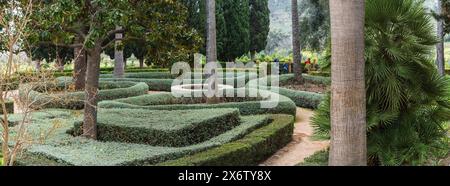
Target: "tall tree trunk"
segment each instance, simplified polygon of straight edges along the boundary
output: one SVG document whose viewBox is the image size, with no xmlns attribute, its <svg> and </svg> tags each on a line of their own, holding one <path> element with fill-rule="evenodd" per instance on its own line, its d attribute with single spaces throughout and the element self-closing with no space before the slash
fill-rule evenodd
<svg viewBox="0 0 450 186">
<path fill-rule="evenodd" d="M 437 51 L 437 57 L 436 62 L 439 73 L 443 76 L 445 76 L 445 64 L 444 45 L 444 22 L 443 20 L 439 18 L 437 21 L 437 34 L 439 41 L 439 42 L 436 47 Z M 436 9 L 437 14 L 442 15 L 442 2 L 441 0 L 437 0 L 437 11 Z"/>
<path fill-rule="evenodd" d="M 141 69 L 144 68 L 144 59 L 142 58 L 140 59 L 139 60 L 139 66 Z"/>
<path fill-rule="evenodd" d="M 366 129 L 366 93 L 365 86 L 364 35 L 365 1 L 361 0 L 332 0 L 330 4 L 331 28 L 332 50 L 332 87 L 331 116 L 331 143 L 329 165 L 334 166 L 363 166 L 367 165 Z"/>
<path fill-rule="evenodd" d="M 302 57 L 301 51 L 300 34 L 299 16 L 298 9 L 298 4 L 297 0 L 291 0 L 292 26 L 292 36 L 293 52 L 294 72 L 295 76 L 295 80 L 298 82 L 303 83 L 304 81 L 302 74 L 302 65 L 301 67 Z"/>
<path fill-rule="evenodd" d="M 217 50 L 216 29 L 216 9 L 215 0 L 208 0 L 206 1 L 207 23 L 207 40 L 206 57 L 207 63 L 212 63 L 217 62 Z M 218 98 L 216 96 L 212 96 L 207 99 L 207 103 L 209 104 L 213 104 L 218 102 Z M 217 94 L 218 88 L 217 83 L 217 79 L 214 79 L 211 85 L 215 95 Z"/>
<path fill-rule="evenodd" d="M 86 76 L 87 62 L 87 58 L 86 51 L 81 47 L 79 48 L 75 48 L 74 53 L 75 60 L 73 76 L 75 84 L 75 89 L 78 90 L 82 90 L 85 88 Z"/>
<path fill-rule="evenodd" d="M 85 98 L 84 115 L 83 132 L 83 136 L 89 138 L 93 139 L 97 139 L 97 109 L 99 84 L 100 62 L 100 55 L 102 50 L 100 44 L 96 44 L 98 45 L 93 49 L 88 52 L 87 75 L 86 79 L 85 92 L 86 96 Z"/>
<path fill-rule="evenodd" d="M 115 42 L 115 50 L 114 54 L 115 58 L 114 75 L 115 78 L 123 78 L 125 69 L 125 65 L 123 49 L 122 43 L 123 35 L 122 33 L 117 33 L 115 36 L 116 41 Z M 122 29 L 122 27 L 118 26 L 115 28 L 118 30 Z"/>
</svg>

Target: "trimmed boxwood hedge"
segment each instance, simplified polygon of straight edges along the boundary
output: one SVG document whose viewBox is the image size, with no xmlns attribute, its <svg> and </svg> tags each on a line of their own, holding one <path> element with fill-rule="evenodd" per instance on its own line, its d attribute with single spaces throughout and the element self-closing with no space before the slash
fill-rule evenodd
<svg viewBox="0 0 450 186">
<path fill-rule="evenodd" d="M 6 100 L 5 103 L 6 109 L 8 114 L 10 114 L 14 113 L 14 101 L 12 100 Z M 3 110 L 0 106 L 0 114 L 3 114 Z"/>
<path fill-rule="evenodd" d="M 73 127 L 73 122 L 79 120 L 83 116 L 73 114 L 78 111 L 58 110 L 44 110 L 46 111 L 34 113 L 32 118 L 33 122 L 29 129 L 31 136 L 39 136 L 43 131 L 52 130 L 52 135 L 45 139 L 44 143 L 32 144 L 25 152 L 33 156 L 44 157 L 48 159 L 53 160 L 64 165 L 98 165 L 102 166 L 115 165 L 150 165 L 179 158 L 213 148 L 242 138 L 257 129 L 264 128 L 268 125 L 269 115 L 247 116 L 241 117 L 241 124 L 226 132 L 201 143 L 184 147 L 160 147 L 141 144 L 96 141 L 80 137 L 75 137 L 65 132 L 69 129 Z M 20 120 L 20 116 L 14 117 L 10 120 Z M 58 128 L 53 129 L 54 123 L 58 123 Z M 292 131 L 286 133 L 292 134 Z M 20 162 L 27 162 L 25 160 Z"/>
<path fill-rule="evenodd" d="M 252 98 L 250 97 L 241 98 L 237 97 L 233 98 L 224 98 L 225 102 L 218 104 L 192 104 L 201 102 L 201 98 L 192 99 L 190 98 L 179 98 L 175 97 L 170 93 L 165 93 L 151 94 L 128 98 L 100 102 L 98 106 L 101 108 L 126 108 L 137 109 L 160 110 L 183 110 L 204 109 L 227 108 L 238 108 L 242 116 L 243 115 L 270 114 L 283 114 L 296 115 L 296 105 L 292 100 L 284 96 L 267 91 L 259 90 L 259 93 L 265 93 L 270 97 L 261 101 L 261 97 Z M 261 108 L 261 103 L 269 103 L 276 104 L 276 107 L 272 108 Z M 236 93 L 240 89 L 233 89 Z M 248 94 L 249 89 L 245 89 Z M 278 100 L 273 98 L 278 97 Z"/>
<path fill-rule="evenodd" d="M 34 85 L 30 84 L 21 85 L 19 88 L 19 95 L 22 100 L 28 99 L 30 103 L 33 103 L 31 107 L 36 107 L 37 109 L 50 108 L 77 109 L 82 109 L 84 106 L 85 91 L 76 92 L 72 92 L 52 95 L 47 93 L 42 93 L 43 91 L 48 90 L 64 90 L 69 87 L 71 82 L 66 82 L 63 78 L 54 83 L 39 83 Z M 147 94 L 149 89 L 147 84 L 143 83 L 129 82 L 111 82 L 102 81 L 100 84 L 100 90 L 97 96 L 99 101 L 130 97 L 142 95 Z"/>
<path fill-rule="evenodd" d="M 292 138 L 292 133 L 294 120 L 294 116 L 284 115 L 260 116 L 254 116 L 242 117 L 242 124 L 235 128 L 215 138 L 203 143 L 187 147 L 178 148 L 168 147 L 155 147 L 144 145 L 109 142 L 101 142 L 80 138 L 75 138 L 65 132 L 72 127 L 72 122 L 81 116 L 62 110 L 47 110 L 44 112 L 33 113 L 34 124 L 30 126 L 30 133 L 40 134 L 43 130 L 48 130 L 52 128 L 52 122 L 59 121 L 60 125 L 54 132 L 45 142 L 45 144 L 34 144 L 18 157 L 17 165 L 26 166 L 45 166 L 90 165 L 132 165 L 136 166 L 147 165 L 238 165 L 256 165 L 287 144 Z M 20 119 L 20 115 L 16 118 L 14 114 L 11 119 Z M 264 123 L 269 119 L 270 123 Z"/>
<path fill-rule="evenodd" d="M 169 73 L 156 73 L 128 73 L 124 75 L 124 78 L 113 78 L 113 75 L 107 74 L 101 75 L 101 81 L 126 81 L 139 82 L 143 82 L 148 84 L 150 90 L 155 91 L 165 91 L 170 92 L 174 79 L 178 77 Z M 232 85 L 236 88 L 240 88 L 244 86 L 249 81 L 257 78 L 257 73 L 246 73 L 224 73 L 223 75 L 224 77 L 218 79 L 224 84 Z M 207 79 L 202 76 L 203 79 L 193 79 L 197 76 L 193 73 L 191 76 L 191 82 L 197 84 L 204 83 Z M 242 85 L 238 85 L 239 81 L 244 83 Z"/>
<path fill-rule="evenodd" d="M 273 76 L 267 76 L 269 77 L 252 80 L 247 84 L 247 87 L 254 88 L 258 88 L 263 90 L 267 90 L 278 93 L 289 98 L 294 101 L 297 106 L 305 108 L 317 109 L 324 97 L 324 95 L 322 94 L 310 92 L 293 90 L 285 88 L 279 87 L 267 87 L 271 85 L 270 80 Z M 324 84 L 328 85 L 331 81 L 329 77 L 314 76 L 306 75 L 305 73 L 304 78 L 308 81 L 314 83 L 320 84 Z M 284 75 L 278 76 L 280 85 L 294 78 L 293 74 Z M 266 84 L 268 86 L 262 86 Z"/>
<path fill-rule="evenodd" d="M 294 117 L 286 115 L 272 115 L 271 118 L 272 122 L 266 126 L 256 130 L 239 140 L 225 144 L 221 146 L 202 152 L 175 160 L 157 164 L 161 166 L 253 166 L 257 165 L 268 158 L 278 150 L 287 145 L 292 139 L 292 133 L 294 126 Z"/>
<path fill-rule="evenodd" d="M 239 111 L 236 109 L 216 109 L 168 111 L 153 110 L 119 109 L 100 109 L 98 115 L 98 122 L 97 126 L 98 134 L 98 140 L 103 141 L 111 141 L 129 143 L 138 143 L 158 146 L 179 147 L 191 145 L 205 141 L 221 134 L 235 127 L 240 124 Z M 76 133 L 73 135 L 81 135 L 81 122 L 75 124 L 75 131 L 70 133 Z"/>
</svg>

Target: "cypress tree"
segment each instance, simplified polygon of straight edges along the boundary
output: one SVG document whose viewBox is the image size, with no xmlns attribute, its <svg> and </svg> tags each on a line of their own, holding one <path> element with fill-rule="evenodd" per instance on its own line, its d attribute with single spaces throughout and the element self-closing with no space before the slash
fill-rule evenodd
<svg viewBox="0 0 450 186">
<path fill-rule="evenodd" d="M 255 53 L 259 52 L 265 49 L 267 42 L 268 34 L 270 30 L 270 11 L 268 5 L 268 0 L 250 0 L 250 51 L 252 55 L 252 61 L 254 58 Z"/>
<path fill-rule="evenodd" d="M 250 15 L 249 0 L 227 0 L 223 2 L 224 14 L 226 29 L 225 47 L 223 56 L 219 56 L 220 60 L 227 61 L 234 61 L 237 57 L 241 56 L 249 51 L 250 41 Z"/>
</svg>

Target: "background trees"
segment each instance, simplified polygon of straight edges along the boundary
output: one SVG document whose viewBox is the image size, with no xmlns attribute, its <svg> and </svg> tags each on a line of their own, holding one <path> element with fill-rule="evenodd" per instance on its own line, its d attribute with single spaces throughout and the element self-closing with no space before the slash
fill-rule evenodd
<svg viewBox="0 0 450 186">
<path fill-rule="evenodd" d="M 267 0 L 250 1 L 248 0 L 216 0 L 216 30 L 217 56 L 219 61 L 233 61 L 237 58 L 254 50 L 253 52 L 259 52 L 263 50 L 262 44 L 267 43 L 267 37 L 270 24 L 268 24 L 270 11 L 268 11 L 268 5 Z M 206 41 L 206 25 L 205 0 L 185 0 L 183 2 L 188 9 L 188 22 L 203 36 L 203 40 Z M 199 49 L 201 53 L 206 54 L 204 49 Z M 256 19 L 256 14 L 259 17 Z M 253 18 L 250 16 L 255 15 Z"/>
<path fill-rule="evenodd" d="M 250 46 L 251 58 L 254 62 L 255 53 L 259 52 L 265 49 L 267 44 L 267 40 L 270 29 L 269 24 L 270 26 L 270 11 L 268 5 L 268 0 L 249 0 L 250 6 Z"/>
</svg>

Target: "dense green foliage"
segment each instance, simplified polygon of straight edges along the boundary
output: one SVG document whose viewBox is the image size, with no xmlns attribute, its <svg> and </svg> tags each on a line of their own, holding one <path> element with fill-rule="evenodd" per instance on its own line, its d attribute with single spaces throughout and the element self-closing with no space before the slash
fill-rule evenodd
<svg viewBox="0 0 450 186">
<path fill-rule="evenodd" d="M 102 109 L 99 111 L 98 124 L 98 140 L 103 141 L 110 141 L 128 143 L 133 143 L 146 144 L 155 146 L 176 147 L 180 147 L 192 145 L 205 141 L 232 129 L 240 124 L 240 115 L 238 109 L 225 109 L 185 110 L 172 111 L 164 110 L 147 110 L 125 109 Z M 75 127 L 74 135 L 82 135 L 82 124 L 78 123 Z"/>
<path fill-rule="evenodd" d="M 298 166 L 328 166 L 328 162 L 329 152 L 324 150 L 322 151 L 316 152 L 316 153 L 309 157 L 305 158 L 304 162 L 297 165 Z"/>
<path fill-rule="evenodd" d="M 270 25 L 268 5 L 267 0 L 259 0 L 255 1 L 243 0 L 216 0 L 216 18 L 217 40 L 217 52 L 219 61 L 233 61 L 237 58 L 251 51 L 259 52 L 263 50 L 267 42 L 267 37 Z M 194 27 L 203 37 L 203 40 L 206 41 L 206 4 L 205 0 L 184 0 L 182 1 L 188 10 L 188 23 Z M 201 49 L 200 52 L 204 54 L 206 49 Z"/>
<path fill-rule="evenodd" d="M 268 0 L 249 0 L 250 6 L 250 49 L 249 47 L 250 52 L 255 53 L 262 51 L 266 48 L 268 35 L 270 30 L 270 11 L 268 5 Z"/>
<path fill-rule="evenodd" d="M 449 149 L 444 123 L 450 119 L 450 83 L 448 78 L 442 77 L 438 74 L 432 60 L 433 48 L 436 41 L 431 18 L 424 8 L 421 1 L 411 0 L 369 0 L 366 4 L 366 25 L 365 29 L 366 45 L 366 77 L 367 99 L 368 147 L 369 165 L 419 165 L 439 156 L 447 154 Z M 313 120 L 318 134 L 329 135 L 330 129 L 330 97 L 328 97 L 319 108 Z"/>
</svg>

